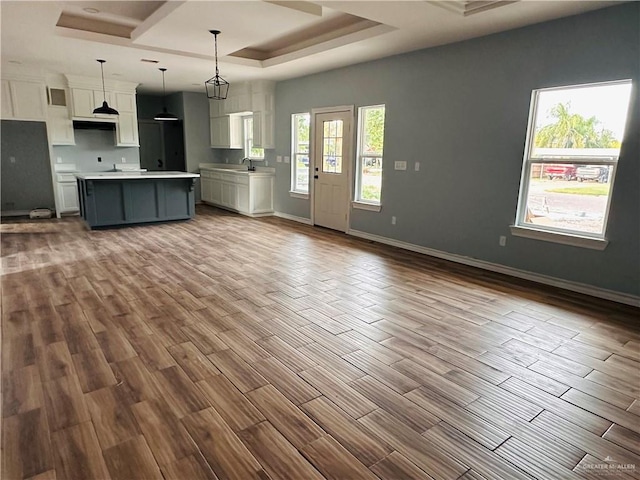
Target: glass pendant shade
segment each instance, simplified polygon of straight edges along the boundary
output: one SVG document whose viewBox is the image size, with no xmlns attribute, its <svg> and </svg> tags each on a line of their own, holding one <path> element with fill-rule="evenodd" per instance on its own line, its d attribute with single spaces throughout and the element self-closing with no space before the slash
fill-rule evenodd
<svg viewBox="0 0 640 480">
<path fill-rule="evenodd" d="M 154 116 L 154 120 L 159 121 L 177 121 L 178 117 L 174 114 L 168 112 L 165 104 L 162 112 L 158 113 Z M 163 84 L 163 102 L 167 103 L 166 102 L 165 76 L 166 68 L 158 68 L 162 72 Z"/>
<path fill-rule="evenodd" d="M 219 30 L 210 30 L 210 33 L 214 35 L 215 49 L 215 76 L 206 81 L 205 86 L 208 99 L 223 100 L 227 98 L 230 84 L 219 75 L 217 45 L 217 35 L 221 33 Z"/>
<path fill-rule="evenodd" d="M 97 116 L 102 115 L 119 115 L 119 112 L 115 109 L 109 106 L 106 100 L 106 96 L 104 78 L 103 64 L 107 61 L 99 59 L 96 61 L 99 62 L 101 66 L 101 72 L 103 95 L 103 102 L 101 106 L 95 108 L 92 113 Z"/>
</svg>

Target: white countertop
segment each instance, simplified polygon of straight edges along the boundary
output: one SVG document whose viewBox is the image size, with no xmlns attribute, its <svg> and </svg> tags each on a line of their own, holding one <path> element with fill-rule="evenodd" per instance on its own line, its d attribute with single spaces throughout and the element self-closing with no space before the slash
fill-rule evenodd
<svg viewBox="0 0 640 480">
<path fill-rule="evenodd" d="M 75 176 L 80 179 L 87 180 L 110 180 L 133 179 L 146 179 L 179 178 L 199 178 L 201 175 L 187 172 L 169 171 L 139 172 L 132 172 L 123 171 L 119 172 L 95 172 L 75 173 Z"/>
<path fill-rule="evenodd" d="M 255 171 L 248 171 L 246 166 L 218 166 L 215 164 L 199 164 L 200 171 L 201 170 L 220 172 L 227 174 L 255 175 L 271 175 L 271 176 L 275 174 L 275 169 L 268 167 L 264 167 L 258 166 Z"/>
</svg>

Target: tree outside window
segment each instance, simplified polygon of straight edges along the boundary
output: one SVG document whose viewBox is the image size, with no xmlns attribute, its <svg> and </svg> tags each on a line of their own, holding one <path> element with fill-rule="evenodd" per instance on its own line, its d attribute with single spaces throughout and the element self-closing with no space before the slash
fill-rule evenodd
<svg viewBox="0 0 640 480">
<path fill-rule="evenodd" d="M 532 106 L 529 124 L 529 143 L 526 147 L 516 225 L 530 229 L 604 239 L 614 177 L 624 133 L 631 90 L 631 80 L 537 90 L 532 93 Z"/>
</svg>

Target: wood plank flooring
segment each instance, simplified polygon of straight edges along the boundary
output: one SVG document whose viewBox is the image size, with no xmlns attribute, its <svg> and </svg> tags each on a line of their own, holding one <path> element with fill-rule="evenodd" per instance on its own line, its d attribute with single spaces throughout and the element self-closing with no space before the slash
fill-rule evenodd
<svg viewBox="0 0 640 480">
<path fill-rule="evenodd" d="M 508 480 L 519 479 L 640 478 L 640 311 L 632 308 L 521 281 L 276 218 L 251 219 L 201 205 L 190 222 L 89 232 L 77 218 L 36 221 L 7 221 L 2 224 L 2 479 L 157 479 L 379 479 Z"/>
</svg>

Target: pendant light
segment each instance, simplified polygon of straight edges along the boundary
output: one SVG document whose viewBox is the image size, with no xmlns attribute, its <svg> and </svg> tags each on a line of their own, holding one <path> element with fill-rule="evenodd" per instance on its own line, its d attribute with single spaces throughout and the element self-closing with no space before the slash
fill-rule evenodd
<svg viewBox="0 0 640 480">
<path fill-rule="evenodd" d="M 219 75 L 218 63 L 217 40 L 217 35 L 221 33 L 219 30 L 210 30 L 209 32 L 214 35 L 215 49 L 215 76 L 205 82 L 206 93 L 208 98 L 218 100 L 223 100 L 227 98 L 229 88 L 230 84 Z"/>
<path fill-rule="evenodd" d="M 166 99 L 165 78 L 165 74 L 166 68 L 158 68 L 162 72 L 163 86 L 163 102 L 164 104 L 162 112 L 155 115 L 154 120 L 161 121 L 177 121 L 178 117 L 172 113 L 168 113 L 166 106 Z"/>
<path fill-rule="evenodd" d="M 101 66 L 102 85 L 103 91 L 103 101 L 102 106 L 98 107 L 93 110 L 93 115 L 119 115 L 119 112 L 115 109 L 109 106 L 106 100 L 106 93 L 105 88 L 104 77 L 103 64 L 107 61 L 98 58 L 97 62 L 99 62 Z"/>
</svg>

